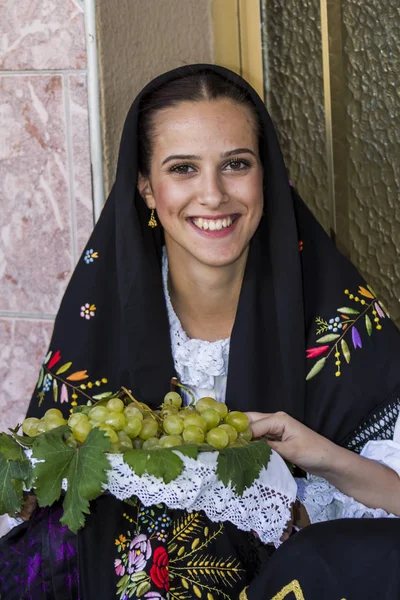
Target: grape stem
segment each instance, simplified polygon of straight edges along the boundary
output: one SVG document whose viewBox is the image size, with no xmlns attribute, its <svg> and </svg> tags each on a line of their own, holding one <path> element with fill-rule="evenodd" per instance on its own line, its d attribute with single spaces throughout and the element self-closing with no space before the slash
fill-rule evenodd
<svg viewBox="0 0 400 600">
<path fill-rule="evenodd" d="M 191 399 L 191 401 L 189 405 L 187 406 L 194 406 L 196 401 L 195 402 L 195 397 L 192 391 L 186 386 L 180 383 L 177 378 L 173 378 L 170 382 L 174 385 L 183 389 L 190 395 Z"/>
<path fill-rule="evenodd" d="M 145 404 L 136 400 L 130 391 L 126 388 L 122 386 L 121 385 L 121 390 L 126 394 L 131 401 L 131 403 L 133 403 L 141 409 L 150 414 L 150 416 L 162 423 L 162 418 L 149 407 Z"/>
</svg>

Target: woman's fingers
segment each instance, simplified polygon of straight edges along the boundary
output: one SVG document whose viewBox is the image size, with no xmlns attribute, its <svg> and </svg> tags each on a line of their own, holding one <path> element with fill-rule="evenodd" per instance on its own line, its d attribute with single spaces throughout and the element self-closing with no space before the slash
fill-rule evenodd
<svg viewBox="0 0 400 600">
<path fill-rule="evenodd" d="M 273 414 L 266 417 L 260 419 L 251 423 L 250 424 L 253 433 L 253 437 L 257 438 L 261 437 L 265 437 L 272 440 L 278 440 L 282 439 L 285 427 L 281 420 L 277 418 Z"/>
<path fill-rule="evenodd" d="M 272 413 L 252 412 L 245 412 L 249 420 L 249 424 L 251 425 L 256 422 L 266 417 L 271 416 Z"/>
</svg>

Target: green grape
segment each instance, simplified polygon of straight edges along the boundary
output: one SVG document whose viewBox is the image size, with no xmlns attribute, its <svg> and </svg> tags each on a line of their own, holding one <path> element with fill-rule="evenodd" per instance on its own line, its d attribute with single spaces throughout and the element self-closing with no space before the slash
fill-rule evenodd
<svg viewBox="0 0 400 600">
<path fill-rule="evenodd" d="M 111 412 L 110 410 L 108 418 L 106 419 L 105 424 L 111 427 L 116 431 L 118 431 L 124 428 L 126 424 L 127 421 L 125 415 L 121 412 Z"/>
<path fill-rule="evenodd" d="M 118 436 L 116 432 L 113 428 L 109 426 L 104 424 L 99 424 L 98 426 L 105 434 L 110 440 L 112 444 L 114 444 L 118 443 Z"/>
<path fill-rule="evenodd" d="M 215 406 L 213 407 L 219 414 L 221 418 L 222 419 L 223 419 L 227 416 L 228 412 L 228 408 L 225 404 L 221 402 L 217 402 Z"/>
<path fill-rule="evenodd" d="M 94 421 L 100 423 L 104 423 L 107 419 L 109 417 L 110 411 L 104 406 L 99 405 L 94 407 L 89 411 L 89 412 L 88 416 L 91 421 Z"/>
<path fill-rule="evenodd" d="M 215 410 L 215 404 L 217 404 L 217 402 L 214 398 L 208 397 L 204 397 L 199 399 L 196 403 L 195 407 L 197 412 L 201 414 L 206 410 L 211 408 Z"/>
<path fill-rule="evenodd" d="M 73 428 L 72 429 L 72 434 L 76 441 L 82 443 L 85 441 L 92 428 L 92 427 L 88 420 L 79 420 L 81 421 L 76 422 Z"/>
<path fill-rule="evenodd" d="M 235 428 L 228 424 L 222 424 L 218 426 L 220 428 L 227 432 L 229 439 L 229 445 L 232 445 L 237 439 L 239 434 L 238 433 Z"/>
<path fill-rule="evenodd" d="M 39 433 L 38 428 L 40 421 L 39 419 L 34 417 L 30 417 L 30 418 L 25 419 L 22 424 L 22 430 L 27 436 L 31 437 L 35 437 Z"/>
<path fill-rule="evenodd" d="M 194 425 L 198 427 L 204 431 L 204 432 L 207 431 L 207 423 L 203 417 L 194 411 L 193 412 L 193 413 L 187 416 L 184 421 L 184 426 L 185 428 L 190 425 Z"/>
<path fill-rule="evenodd" d="M 128 450 L 133 449 L 133 447 L 132 440 L 128 437 L 122 437 L 124 438 L 119 438 L 119 447 L 121 451 L 125 451 Z"/>
<path fill-rule="evenodd" d="M 206 440 L 208 444 L 219 450 L 226 448 L 229 444 L 229 436 L 227 432 L 219 427 L 212 429 L 207 433 Z"/>
<path fill-rule="evenodd" d="M 249 442 L 251 441 L 253 436 L 252 431 L 250 427 L 247 427 L 246 429 L 238 434 L 238 438 L 247 442 Z"/>
<path fill-rule="evenodd" d="M 160 413 L 160 416 L 164 419 L 170 416 L 177 415 L 178 413 L 178 408 L 172 405 L 168 405 L 165 407 L 163 407 Z"/>
<path fill-rule="evenodd" d="M 46 424 L 46 431 L 62 426 L 66 424 L 66 420 L 62 417 L 59 417 L 55 415 L 49 417 L 45 419 L 44 420 Z"/>
<path fill-rule="evenodd" d="M 182 437 L 179 435 L 168 435 L 160 438 L 159 443 L 160 447 L 165 448 L 169 448 L 182 445 L 183 441 L 182 442 Z"/>
<path fill-rule="evenodd" d="M 180 409 L 182 405 L 182 399 L 178 392 L 169 392 L 165 395 L 163 403 L 163 407 L 167 407 L 165 406 L 170 405 L 177 407 L 176 408 Z"/>
<path fill-rule="evenodd" d="M 237 411 L 229 412 L 225 418 L 225 422 L 235 428 L 238 433 L 243 432 L 249 427 L 249 422 L 247 417 L 244 413 Z"/>
<path fill-rule="evenodd" d="M 184 426 L 184 421 L 177 415 L 172 415 L 165 418 L 163 422 L 163 427 L 166 434 L 171 435 L 178 435 L 182 433 Z"/>
<path fill-rule="evenodd" d="M 142 421 L 144 417 L 142 411 L 136 406 L 132 403 L 131 404 L 130 404 L 124 409 L 124 413 L 127 419 L 130 417 L 135 417 L 141 420 Z"/>
<path fill-rule="evenodd" d="M 129 437 L 130 438 L 134 438 L 138 436 L 141 430 L 143 421 L 137 417 L 135 416 L 129 416 L 126 421 L 126 423 L 124 426 L 123 430 Z"/>
<path fill-rule="evenodd" d="M 123 412 L 125 407 L 123 402 L 121 399 L 117 398 L 111 398 L 107 403 L 106 405 L 107 409 L 113 412 L 121 413 Z"/>
<path fill-rule="evenodd" d="M 158 425 L 157 421 L 153 418 L 152 417 L 148 417 L 143 420 L 142 425 L 141 432 L 140 430 L 139 436 L 142 440 L 146 440 L 150 438 L 151 437 L 156 437 L 158 432 Z"/>
<path fill-rule="evenodd" d="M 47 424 L 45 420 L 41 419 L 37 425 L 38 434 L 45 433 L 48 429 Z"/>
<path fill-rule="evenodd" d="M 53 418 L 54 417 L 62 418 L 63 420 L 63 413 L 58 409 L 53 408 L 48 410 L 47 410 L 43 417 L 43 419 L 48 420 Z"/>
<path fill-rule="evenodd" d="M 77 423 L 82 420 L 87 422 L 89 421 L 88 416 L 83 413 L 74 413 L 69 417 L 68 422 L 68 424 L 71 429 L 73 429 L 76 423 Z"/>
<path fill-rule="evenodd" d="M 133 448 L 136 449 L 140 449 L 143 447 L 144 443 L 140 438 L 136 438 L 132 440 Z M 156 437 L 155 439 L 157 439 Z"/>
<path fill-rule="evenodd" d="M 192 424 L 184 428 L 182 435 L 184 442 L 191 442 L 196 444 L 200 444 L 204 442 L 205 436 L 204 430 L 196 425 Z"/>
<path fill-rule="evenodd" d="M 201 416 L 205 421 L 207 425 L 207 430 L 213 429 L 214 428 L 218 426 L 220 422 L 220 417 L 217 411 L 211 408 L 204 410 L 201 414 Z"/>
<path fill-rule="evenodd" d="M 178 412 L 178 416 L 184 420 L 186 420 L 187 417 L 194 414 L 197 414 L 195 410 L 191 408 L 187 407 Z"/>
<path fill-rule="evenodd" d="M 139 447 L 145 450 L 153 450 L 160 447 L 160 440 L 155 437 L 151 437 L 144 441 L 140 440 L 141 444 L 143 444 Z M 136 448 L 135 444 L 136 440 L 134 440 L 133 444 L 135 448 Z"/>
</svg>

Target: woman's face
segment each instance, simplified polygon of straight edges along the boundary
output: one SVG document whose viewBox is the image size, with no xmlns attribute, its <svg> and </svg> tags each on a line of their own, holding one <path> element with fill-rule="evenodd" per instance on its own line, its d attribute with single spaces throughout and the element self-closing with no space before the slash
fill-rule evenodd
<svg viewBox="0 0 400 600">
<path fill-rule="evenodd" d="M 165 109 L 156 114 L 153 126 L 153 151 L 149 179 L 139 176 L 139 190 L 150 208 L 155 208 L 159 219 L 164 229 L 168 253 L 178 253 L 181 259 L 189 256 L 209 266 L 224 266 L 234 263 L 247 251 L 249 243 L 257 228 L 263 211 L 263 170 L 259 155 L 257 134 L 253 116 L 247 107 L 226 98 L 212 101 L 184 102 L 172 108 Z"/>
</svg>

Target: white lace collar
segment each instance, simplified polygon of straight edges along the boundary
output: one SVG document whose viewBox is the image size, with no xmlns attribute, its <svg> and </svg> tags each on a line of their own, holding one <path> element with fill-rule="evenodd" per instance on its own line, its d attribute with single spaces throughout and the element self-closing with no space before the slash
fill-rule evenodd
<svg viewBox="0 0 400 600">
<path fill-rule="evenodd" d="M 173 308 L 168 290 L 168 259 L 165 246 L 163 252 L 162 267 L 163 285 L 170 327 L 172 353 L 176 370 L 181 382 L 187 385 L 210 390 L 215 388 L 215 377 L 227 375 L 229 354 L 230 338 L 211 342 L 203 340 L 189 338 L 185 332 Z"/>
</svg>

